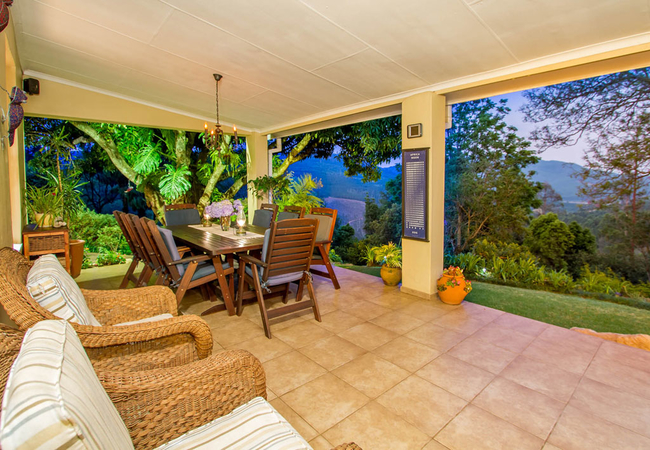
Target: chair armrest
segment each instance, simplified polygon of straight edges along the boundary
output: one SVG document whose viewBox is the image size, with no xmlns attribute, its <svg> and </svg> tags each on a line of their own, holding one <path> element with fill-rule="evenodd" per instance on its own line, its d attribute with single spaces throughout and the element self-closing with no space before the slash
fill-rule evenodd
<svg viewBox="0 0 650 450">
<path fill-rule="evenodd" d="M 198 262 L 210 260 L 211 258 L 207 255 L 197 255 L 170 262 L 169 265 L 175 265 L 188 263 L 194 261 Z"/>
<path fill-rule="evenodd" d="M 198 358 L 203 359 L 210 355 L 213 347 L 212 335 L 209 325 L 200 317 L 193 315 L 186 315 L 157 321 L 124 326 L 104 326 L 98 327 L 71 323 L 77 333 L 84 347 L 88 349 L 98 349 L 122 345 L 135 346 L 134 352 L 142 352 L 136 347 L 141 343 L 152 342 L 152 346 L 162 350 L 169 339 L 178 335 L 185 335 L 185 341 L 189 337 L 194 343 Z M 151 341 L 161 341 L 156 343 Z"/>
<path fill-rule="evenodd" d="M 239 259 L 250 264 L 255 264 L 262 267 L 266 267 L 267 265 L 268 264 L 264 262 L 259 259 L 249 255 L 241 255 Z"/>
<path fill-rule="evenodd" d="M 321 241 L 315 242 L 316 247 L 318 245 L 326 245 L 331 244 L 332 241 L 330 240 L 323 240 L 325 241 Z"/>
<path fill-rule="evenodd" d="M 178 252 L 181 257 L 182 258 L 184 254 L 189 252 L 191 255 L 191 251 L 190 247 L 186 246 L 178 246 L 177 249 Z"/>
<path fill-rule="evenodd" d="M 109 396 L 115 405 L 130 432 L 135 448 L 155 448 L 187 432 L 229 413 L 237 407 L 259 396 L 266 398 L 266 383 L 264 370 L 259 360 L 247 351 L 241 350 L 219 352 L 209 358 L 181 367 L 166 369 L 159 369 L 137 373 L 130 373 L 97 371 L 98 376 Z"/>
<path fill-rule="evenodd" d="M 174 316 L 178 316 L 176 297 L 172 290 L 164 286 L 151 286 L 138 288 L 117 290 L 91 290 L 81 289 L 82 294 L 96 319 L 104 325 L 110 325 L 137 320 L 165 313 L 169 313 Z"/>
</svg>

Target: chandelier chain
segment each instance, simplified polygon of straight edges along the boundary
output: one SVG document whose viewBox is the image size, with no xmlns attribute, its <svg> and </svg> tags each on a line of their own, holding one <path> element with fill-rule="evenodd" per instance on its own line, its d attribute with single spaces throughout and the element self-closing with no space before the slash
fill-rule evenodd
<svg viewBox="0 0 650 450">
<path fill-rule="evenodd" d="M 216 113 L 217 125 L 220 125 L 219 106 L 219 80 L 216 80 Z"/>
</svg>

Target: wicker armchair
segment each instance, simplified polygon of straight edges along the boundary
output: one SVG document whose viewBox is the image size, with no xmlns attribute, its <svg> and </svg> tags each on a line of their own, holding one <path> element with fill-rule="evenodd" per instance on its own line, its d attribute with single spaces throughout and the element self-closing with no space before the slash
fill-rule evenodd
<svg viewBox="0 0 650 450">
<path fill-rule="evenodd" d="M 23 332 L 19 331 L 0 323 L 0 404 L 1 404 L 9 372 L 10 369 L 20 349 L 24 334 Z"/>
<path fill-rule="evenodd" d="M 133 371 L 164 367 L 174 367 L 205 358 L 211 354 L 213 344 L 211 330 L 203 319 L 194 315 L 178 316 L 175 294 L 168 287 L 153 286 L 126 290 L 112 290 L 108 291 L 82 290 L 87 303 L 93 314 L 104 325 L 99 327 L 72 323 L 95 368 L 129 367 Z M 2 248 L 0 252 L 0 302 L 12 320 L 24 331 L 41 320 L 59 319 L 31 298 L 26 287 L 26 280 L 31 264 L 23 255 L 9 248 Z M 158 315 L 169 312 L 176 317 L 158 321 L 125 326 L 112 325 Z"/>
</svg>

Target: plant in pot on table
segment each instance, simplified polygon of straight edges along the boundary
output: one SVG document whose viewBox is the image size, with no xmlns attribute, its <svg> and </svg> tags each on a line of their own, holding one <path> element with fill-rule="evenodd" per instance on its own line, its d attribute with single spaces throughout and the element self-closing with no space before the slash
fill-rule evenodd
<svg viewBox="0 0 650 450">
<path fill-rule="evenodd" d="M 209 218 L 219 219 L 220 224 L 223 231 L 228 231 L 233 218 L 236 214 L 243 210 L 243 206 L 240 200 L 236 200 L 232 201 L 227 199 L 215 202 L 205 207 L 204 214 Z"/>
<path fill-rule="evenodd" d="M 385 245 L 374 247 L 370 250 L 370 254 L 374 257 L 374 261 L 381 265 L 381 277 L 385 284 L 389 286 L 396 286 L 401 281 L 402 275 L 402 248 L 391 242 Z"/>
<path fill-rule="evenodd" d="M 55 215 L 60 209 L 62 205 L 62 197 L 59 196 L 56 190 L 48 186 L 40 187 L 27 186 L 26 195 L 26 208 L 29 215 L 29 219 L 39 227 L 51 227 L 53 223 Z"/>
<path fill-rule="evenodd" d="M 472 289 L 471 281 L 465 279 L 465 277 L 461 268 L 454 266 L 450 266 L 446 269 L 444 269 L 442 277 L 438 281 L 437 286 L 439 297 L 445 303 L 455 305 L 459 304 L 463 301 L 465 297 Z"/>
</svg>

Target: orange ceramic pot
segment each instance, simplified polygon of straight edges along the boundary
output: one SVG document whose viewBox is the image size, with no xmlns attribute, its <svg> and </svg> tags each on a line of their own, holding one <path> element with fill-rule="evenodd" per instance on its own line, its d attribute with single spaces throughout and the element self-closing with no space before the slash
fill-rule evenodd
<svg viewBox="0 0 650 450">
<path fill-rule="evenodd" d="M 389 286 L 395 286 L 399 284 L 401 280 L 402 276 L 402 269 L 398 268 L 390 268 L 385 265 L 382 265 L 380 274 L 382 279 L 385 284 Z"/>
<path fill-rule="evenodd" d="M 468 292 L 465 290 L 466 284 L 464 277 L 458 276 L 443 275 L 437 282 L 438 290 L 438 294 L 441 300 L 445 303 L 453 305 L 458 305 L 463 301 Z"/>
</svg>

